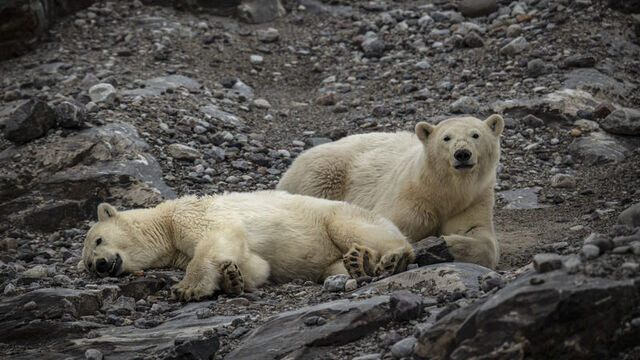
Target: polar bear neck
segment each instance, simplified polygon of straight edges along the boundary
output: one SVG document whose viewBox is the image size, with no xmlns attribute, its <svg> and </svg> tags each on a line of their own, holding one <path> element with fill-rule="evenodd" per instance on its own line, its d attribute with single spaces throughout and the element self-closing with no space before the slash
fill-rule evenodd
<svg viewBox="0 0 640 360">
<path fill-rule="evenodd" d="M 145 252 L 144 257 L 148 259 L 155 267 L 176 266 L 183 261 L 178 255 L 181 254 L 176 250 L 175 241 L 175 233 L 172 219 L 175 207 L 170 200 L 153 208 L 140 210 L 132 210 L 137 213 L 132 217 L 135 221 L 130 222 L 131 229 L 137 233 L 136 238 L 141 240 L 140 248 Z"/>
</svg>

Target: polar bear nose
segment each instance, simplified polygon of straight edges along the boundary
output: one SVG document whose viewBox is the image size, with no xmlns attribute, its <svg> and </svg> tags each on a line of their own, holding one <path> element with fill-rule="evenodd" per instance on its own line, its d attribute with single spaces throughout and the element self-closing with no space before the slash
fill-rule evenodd
<svg viewBox="0 0 640 360">
<path fill-rule="evenodd" d="M 106 273 L 109 269 L 109 267 L 107 261 L 103 258 L 101 258 L 96 261 L 96 270 L 100 273 Z"/>
<path fill-rule="evenodd" d="M 466 149 L 459 149 L 455 151 L 454 156 L 455 159 L 461 162 L 465 162 L 469 160 L 470 159 L 472 155 L 471 151 L 470 151 Z"/>
</svg>

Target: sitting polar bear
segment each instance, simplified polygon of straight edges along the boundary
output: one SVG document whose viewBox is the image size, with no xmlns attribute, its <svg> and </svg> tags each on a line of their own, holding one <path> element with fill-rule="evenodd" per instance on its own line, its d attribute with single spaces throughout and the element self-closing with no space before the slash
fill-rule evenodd
<svg viewBox="0 0 640 360">
<path fill-rule="evenodd" d="M 376 133 L 349 136 L 338 141 L 314 147 L 301 154 L 282 177 L 276 189 L 292 193 L 345 201 L 373 211 L 393 221 L 411 241 L 418 241 L 428 236 L 443 236 L 455 260 L 474 263 L 493 268 L 497 265 L 499 250 L 493 227 L 494 186 L 500 151 L 499 137 L 504 127 L 504 120 L 498 115 L 493 115 L 483 121 L 470 117 L 448 119 L 435 126 L 422 121 L 415 126 L 415 135 L 409 132 L 391 133 Z"/>
<path fill-rule="evenodd" d="M 221 288 L 227 293 L 238 294 L 247 289 L 255 288 L 270 279 L 275 282 L 285 282 L 294 279 L 321 281 L 332 274 L 349 274 L 353 277 L 403 271 L 414 258 L 413 249 L 404 236 L 390 221 L 369 211 L 343 202 L 320 199 L 276 191 L 263 191 L 252 193 L 233 193 L 199 198 L 192 196 L 164 202 L 154 208 L 120 211 L 105 203 L 98 205 L 98 222 L 88 231 L 83 250 L 83 261 L 86 268 L 100 275 L 114 276 L 153 267 L 178 267 L 186 270 L 184 279 L 173 287 L 173 296 L 183 300 L 200 299 Z"/>
</svg>

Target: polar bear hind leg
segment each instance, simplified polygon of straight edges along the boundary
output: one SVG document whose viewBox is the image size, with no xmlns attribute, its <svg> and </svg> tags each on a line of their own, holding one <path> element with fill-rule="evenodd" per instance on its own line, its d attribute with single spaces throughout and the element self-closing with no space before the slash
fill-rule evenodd
<svg viewBox="0 0 640 360">
<path fill-rule="evenodd" d="M 351 206 L 338 209 L 328 221 L 327 229 L 332 242 L 343 254 L 343 260 L 346 271 L 354 278 L 366 275 L 375 276 L 385 272 L 395 273 L 406 270 L 407 265 L 414 260 L 415 256 L 412 248 L 404 235 L 390 221 L 365 210 Z"/>
<path fill-rule="evenodd" d="M 375 265 L 379 256 L 377 252 L 365 246 L 354 244 L 343 257 L 343 262 L 346 269 L 351 277 L 356 278 L 361 277 L 366 275 L 373 276 L 375 275 L 374 270 Z"/>
<path fill-rule="evenodd" d="M 221 289 L 227 294 L 238 295 L 242 294 L 244 291 L 244 279 L 242 274 L 238 266 L 231 261 L 227 260 L 221 263 L 220 266 L 221 277 L 220 284 Z"/>
</svg>

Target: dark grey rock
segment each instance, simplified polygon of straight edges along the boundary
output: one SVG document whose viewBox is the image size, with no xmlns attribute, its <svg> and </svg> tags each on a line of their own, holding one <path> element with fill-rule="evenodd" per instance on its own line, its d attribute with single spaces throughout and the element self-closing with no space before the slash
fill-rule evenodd
<svg viewBox="0 0 640 360">
<path fill-rule="evenodd" d="M 586 165 L 596 165 L 606 163 L 619 163 L 625 159 L 624 152 L 628 149 L 614 138 L 602 132 L 592 132 L 587 135 L 575 139 L 568 148 L 569 152 L 576 157 L 583 160 Z"/>
<path fill-rule="evenodd" d="M 345 285 L 350 276 L 342 274 L 338 274 L 336 275 L 332 275 L 327 277 L 324 282 L 324 289 L 331 292 L 337 292 L 345 290 Z"/>
<path fill-rule="evenodd" d="M 433 287 L 443 291 L 453 291 L 478 290 L 480 287 L 480 278 L 495 271 L 478 265 L 467 263 L 443 263 L 425 266 L 403 272 L 383 279 L 364 286 L 352 292 L 352 294 L 360 295 L 372 293 L 380 289 L 387 289 L 391 287 L 395 289 L 411 289 L 418 284 L 428 284 Z"/>
<path fill-rule="evenodd" d="M 258 24 L 272 21 L 286 14 L 286 12 L 280 0 L 245 0 L 239 5 L 236 12 L 238 17 L 245 22 L 253 24 Z"/>
<path fill-rule="evenodd" d="M 124 90 L 120 92 L 124 97 L 147 96 L 157 96 L 167 92 L 169 90 L 175 90 L 181 87 L 191 91 L 197 90 L 201 88 L 201 84 L 197 81 L 191 78 L 181 75 L 170 75 L 166 76 L 152 78 L 144 81 L 144 88 L 128 90 Z"/>
<path fill-rule="evenodd" d="M 629 207 L 619 214 L 617 221 L 618 224 L 628 225 L 634 227 L 640 227 L 640 203 L 637 203 Z"/>
<path fill-rule="evenodd" d="M 340 300 L 303 308 L 298 310 L 278 314 L 250 333 L 243 342 L 227 355 L 224 359 L 255 359 L 257 353 L 262 359 L 303 358 L 309 353 L 320 347 L 345 344 L 365 336 L 391 321 L 391 315 L 388 310 L 389 302 L 389 296 L 378 296 L 363 300 Z M 303 320 L 311 316 L 320 316 L 327 320 L 326 324 L 319 326 L 306 326 Z"/>
<path fill-rule="evenodd" d="M 566 79 L 563 84 L 565 88 L 574 89 L 581 89 L 589 91 L 597 91 L 612 96 L 623 97 L 627 95 L 631 89 L 619 81 L 593 68 L 578 68 L 566 74 Z"/>
<path fill-rule="evenodd" d="M 125 315 L 129 315 L 134 312 L 136 308 L 135 299 L 131 297 L 121 296 L 116 299 L 116 301 L 112 303 L 107 305 L 103 310 L 108 314 L 121 315 L 119 316 Z"/>
<path fill-rule="evenodd" d="M 466 17 L 478 17 L 488 15 L 498 10 L 498 5 L 496 0 L 464 0 L 458 4 L 458 11 Z"/>
<path fill-rule="evenodd" d="M 416 257 L 414 261 L 419 266 L 424 266 L 438 263 L 454 261 L 454 257 L 450 252 L 446 243 L 442 237 L 428 237 L 417 242 L 412 245 L 414 249 Z"/>
<path fill-rule="evenodd" d="M 533 99 L 519 99 L 493 102 L 489 107 L 491 112 L 498 113 L 519 118 L 532 114 L 541 119 L 546 123 L 555 121 L 560 122 L 567 122 L 577 120 L 577 111 L 581 109 L 584 110 L 592 110 L 600 103 L 585 91 L 570 89 L 564 89 Z"/>
<path fill-rule="evenodd" d="M 209 338 L 199 340 L 197 339 L 188 340 L 176 346 L 174 350 L 176 359 L 208 360 L 213 358 L 219 347 L 219 341 L 217 335 Z"/>
<path fill-rule="evenodd" d="M 451 112 L 457 114 L 473 114 L 477 112 L 479 108 L 478 102 L 473 97 L 467 96 L 463 96 L 451 104 L 450 109 Z"/>
<path fill-rule="evenodd" d="M 32 291 L 18 296 L 0 300 L 0 336 L 4 341 L 9 343 L 18 342 L 23 344 L 32 342 L 36 343 L 56 338 L 61 339 L 74 334 L 82 334 L 91 325 L 76 321 L 68 323 L 59 321 L 63 314 L 69 314 L 76 320 L 83 316 L 97 314 L 102 304 L 102 296 L 100 290 L 76 290 L 60 288 L 46 288 Z M 25 310 L 26 303 L 35 303 L 32 310 Z"/>
<path fill-rule="evenodd" d="M 101 360 L 105 357 L 104 356 L 99 350 L 95 349 L 87 349 L 84 355 L 86 360 Z"/>
<path fill-rule="evenodd" d="M 394 344 L 391 348 L 391 353 L 393 357 L 397 359 L 406 358 L 411 356 L 413 352 L 413 348 L 417 340 L 415 337 L 411 336 L 404 339 Z"/>
<path fill-rule="evenodd" d="M 584 240 L 584 244 L 594 245 L 598 247 L 602 253 L 610 250 L 613 248 L 613 244 L 611 240 L 605 235 L 597 233 L 592 233 Z"/>
<path fill-rule="evenodd" d="M 500 54 L 510 56 L 512 57 L 517 55 L 528 49 L 529 45 L 527 41 L 524 37 L 520 36 L 510 42 L 500 49 Z"/>
<path fill-rule="evenodd" d="M 596 60 L 594 56 L 590 55 L 574 55 L 567 58 L 564 63 L 564 67 L 577 67 L 581 68 L 586 67 L 592 67 L 596 65 Z"/>
<path fill-rule="evenodd" d="M 2 24 L 2 37 L 0 40 L 0 60 L 22 55 L 31 50 L 45 37 L 47 29 L 61 17 L 75 12 L 91 5 L 96 0 L 62 0 L 54 1 L 32 0 L 5 0 L 0 3 L 0 24 Z"/>
<path fill-rule="evenodd" d="M 86 119 L 86 114 L 85 107 L 81 104 L 77 103 L 73 101 L 65 101 L 56 106 L 55 111 L 57 116 L 57 120 L 59 125 L 64 128 L 75 129 L 79 129 L 85 127 L 84 123 Z"/>
<path fill-rule="evenodd" d="M 369 37 L 362 42 L 361 46 L 365 57 L 375 58 L 379 58 L 383 56 L 385 51 L 385 43 L 377 37 Z"/>
<path fill-rule="evenodd" d="M 628 108 L 621 108 L 612 112 L 604 119 L 599 122 L 602 129 L 610 133 L 624 135 L 640 135 L 640 110 Z"/>
<path fill-rule="evenodd" d="M 521 277 L 486 299 L 452 312 L 442 318 L 433 326 L 419 332 L 414 354 L 420 358 L 439 359 L 463 359 L 484 357 L 498 359 L 527 358 L 546 358 L 546 354 L 561 353 L 567 357 L 615 356 L 620 349 L 634 345 L 640 329 L 623 332 L 619 330 L 628 317 L 629 312 L 636 307 L 640 298 L 637 287 L 633 280 L 615 281 L 598 278 L 589 278 L 579 275 L 568 275 L 562 271 Z M 573 340 L 567 344 L 567 339 Z"/>
<path fill-rule="evenodd" d="M 44 136 L 51 129 L 56 126 L 57 120 L 55 111 L 46 103 L 37 99 L 33 99 L 25 102 L 20 102 L 16 108 L 10 110 L 11 112 L 7 119 L 0 124 L 2 128 L 5 138 L 19 145 L 24 144 L 34 139 Z"/>
<path fill-rule="evenodd" d="M 533 59 L 527 63 L 527 72 L 529 76 L 536 77 L 543 75 L 544 75 L 550 72 L 550 68 L 548 64 L 546 64 L 543 60 L 539 59 Z"/>
<path fill-rule="evenodd" d="M 423 310 L 422 297 L 414 293 L 404 290 L 406 291 L 397 291 L 391 294 L 390 299 L 390 303 L 392 318 L 396 321 L 406 321 L 421 318 Z"/>
<path fill-rule="evenodd" d="M 544 126 L 544 121 L 541 119 L 535 116 L 536 115 L 529 114 L 522 119 L 522 123 L 527 126 L 531 128 L 540 128 L 538 127 Z"/>
<path fill-rule="evenodd" d="M 136 207 L 144 207 L 156 204 L 165 198 L 174 198 L 175 194 L 163 181 L 162 171 L 156 160 L 146 152 L 150 146 L 141 140 L 133 125 L 113 123 L 105 126 L 89 129 L 72 136 L 39 146 L 29 144 L 18 150 L 25 156 L 37 158 L 41 165 L 38 176 L 33 178 L 18 177 L 14 178 L 9 174 L 0 175 L 0 217 L 12 224 L 42 231 L 53 231 L 61 228 L 73 226 L 83 220 L 94 218 L 97 205 L 101 202 L 117 200 L 121 204 Z M 8 204 L 22 203 L 20 211 L 15 209 Z"/>
<path fill-rule="evenodd" d="M 560 255 L 551 253 L 546 253 L 542 254 L 536 254 L 533 261 L 534 267 L 538 273 L 544 273 L 556 270 L 561 269 L 563 265 L 562 258 Z"/>
<path fill-rule="evenodd" d="M 106 83 L 99 83 L 92 86 L 88 91 L 89 96 L 94 103 L 104 103 L 109 104 L 113 103 L 116 98 L 117 91 L 112 84 Z"/>
<path fill-rule="evenodd" d="M 598 246 L 590 244 L 586 244 L 582 247 L 581 251 L 582 255 L 587 259 L 592 259 L 597 258 L 600 254 L 600 249 Z"/>
<path fill-rule="evenodd" d="M 241 118 L 237 116 L 227 112 L 221 109 L 215 105 L 208 105 L 200 108 L 200 110 L 206 115 L 222 124 L 229 126 L 236 127 L 243 126 L 244 122 Z"/>
<path fill-rule="evenodd" d="M 108 327 L 94 330 L 93 338 L 78 338 L 70 340 L 70 344 L 67 348 L 71 355 L 89 348 L 97 349 L 116 359 L 127 359 L 141 357 L 148 357 L 154 354 L 158 357 L 161 353 L 169 351 L 176 353 L 176 346 L 187 343 L 184 350 L 188 350 L 190 344 L 195 344 L 199 349 L 197 353 L 207 352 L 203 347 L 216 345 L 214 338 L 201 339 L 203 329 L 214 330 L 229 325 L 236 319 L 244 318 L 244 316 L 213 316 L 199 319 L 196 315 L 197 310 L 209 306 L 211 302 L 189 303 L 178 310 L 167 314 L 170 319 L 154 327 L 148 328 L 139 328 L 132 326 Z M 188 353 L 183 353 L 188 358 Z"/>
<path fill-rule="evenodd" d="M 470 31 L 464 36 L 463 41 L 465 46 L 471 48 L 479 48 L 484 46 L 484 41 L 482 37 L 476 32 L 474 31 Z"/>
</svg>

